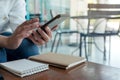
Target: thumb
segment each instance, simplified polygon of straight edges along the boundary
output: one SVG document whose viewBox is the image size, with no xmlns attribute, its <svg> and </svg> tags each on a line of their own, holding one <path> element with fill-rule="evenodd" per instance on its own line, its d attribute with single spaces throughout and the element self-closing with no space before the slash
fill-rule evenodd
<svg viewBox="0 0 120 80">
<path fill-rule="evenodd" d="M 34 24 L 32 23 L 39 22 L 39 18 L 35 18 L 24 22 L 23 25 Z"/>
</svg>

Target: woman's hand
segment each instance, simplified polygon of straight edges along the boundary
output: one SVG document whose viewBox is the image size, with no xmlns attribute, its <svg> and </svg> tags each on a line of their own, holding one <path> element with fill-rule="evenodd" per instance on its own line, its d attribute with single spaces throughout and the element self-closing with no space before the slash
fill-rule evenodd
<svg viewBox="0 0 120 80">
<path fill-rule="evenodd" d="M 40 28 L 42 26 L 38 26 L 40 27 L 36 30 L 38 31 L 33 31 L 33 34 L 29 36 L 29 39 L 33 41 L 33 43 L 35 43 L 37 45 L 42 45 L 48 42 L 52 37 L 52 32 L 50 28 L 48 27 L 45 28 L 45 31 Z"/>
<path fill-rule="evenodd" d="M 7 47 L 10 48 L 14 49 L 18 47 L 19 47 L 19 46 L 24 38 L 26 38 L 30 36 L 34 30 L 35 29 L 39 27 L 39 19 L 36 18 L 28 21 L 25 21 L 23 24 L 19 25 L 15 31 L 12 36 L 8 37 L 8 39 L 7 43 L 8 43 Z"/>
</svg>

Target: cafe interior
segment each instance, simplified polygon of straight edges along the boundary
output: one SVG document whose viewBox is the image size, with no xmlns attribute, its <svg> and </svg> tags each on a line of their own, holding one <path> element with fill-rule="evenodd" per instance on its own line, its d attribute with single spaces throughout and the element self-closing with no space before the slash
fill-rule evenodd
<svg viewBox="0 0 120 80">
<path fill-rule="evenodd" d="M 120 36 L 119 32 L 120 28 L 120 1 L 118 0 L 26 0 L 26 10 L 27 12 L 26 19 L 29 20 L 33 18 L 39 18 L 41 24 L 43 24 L 50 20 L 54 17 L 59 14 L 65 14 L 69 15 L 69 18 L 63 21 L 57 25 L 59 27 L 54 31 L 52 33 L 52 39 L 47 43 L 41 46 L 39 46 L 39 50 L 40 54 L 43 54 L 48 52 L 52 52 L 60 54 L 71 55 L 76 56 L 80 56 L 84 57 L 89 61 L 97 63 L 114 67 L 120 68 L 120 57 L 119 59 L 120 53 L 120 49 L 119 51 L 120 45 Z"/>
</svg>

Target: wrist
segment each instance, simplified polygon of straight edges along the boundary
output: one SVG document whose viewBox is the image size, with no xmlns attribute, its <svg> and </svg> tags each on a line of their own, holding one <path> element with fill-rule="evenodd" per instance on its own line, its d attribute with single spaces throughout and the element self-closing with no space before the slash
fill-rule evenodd
<svg viewBox="0 0 120 80">
<path fill-rule="evenodd" d="M 11 49 L 15 49 L 19 47 L 19 46 L 22 41 L 22 39 L 16 38 L 18 37 L 11 35 L 13 36 L 9 36 L 7 39 L 7 43 L 6 41 L 7 45 L 7 48 Z"/>
</svg>

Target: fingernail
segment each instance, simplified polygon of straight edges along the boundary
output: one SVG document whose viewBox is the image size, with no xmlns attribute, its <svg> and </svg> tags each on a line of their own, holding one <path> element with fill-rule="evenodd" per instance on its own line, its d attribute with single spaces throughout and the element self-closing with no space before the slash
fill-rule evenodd
<svg viewBox="0 0 120 80">
<path fill-rule="evenodd" d="M 35 26 L 38 27 L 39 27 L 39 25 Z"/>
</svg>

